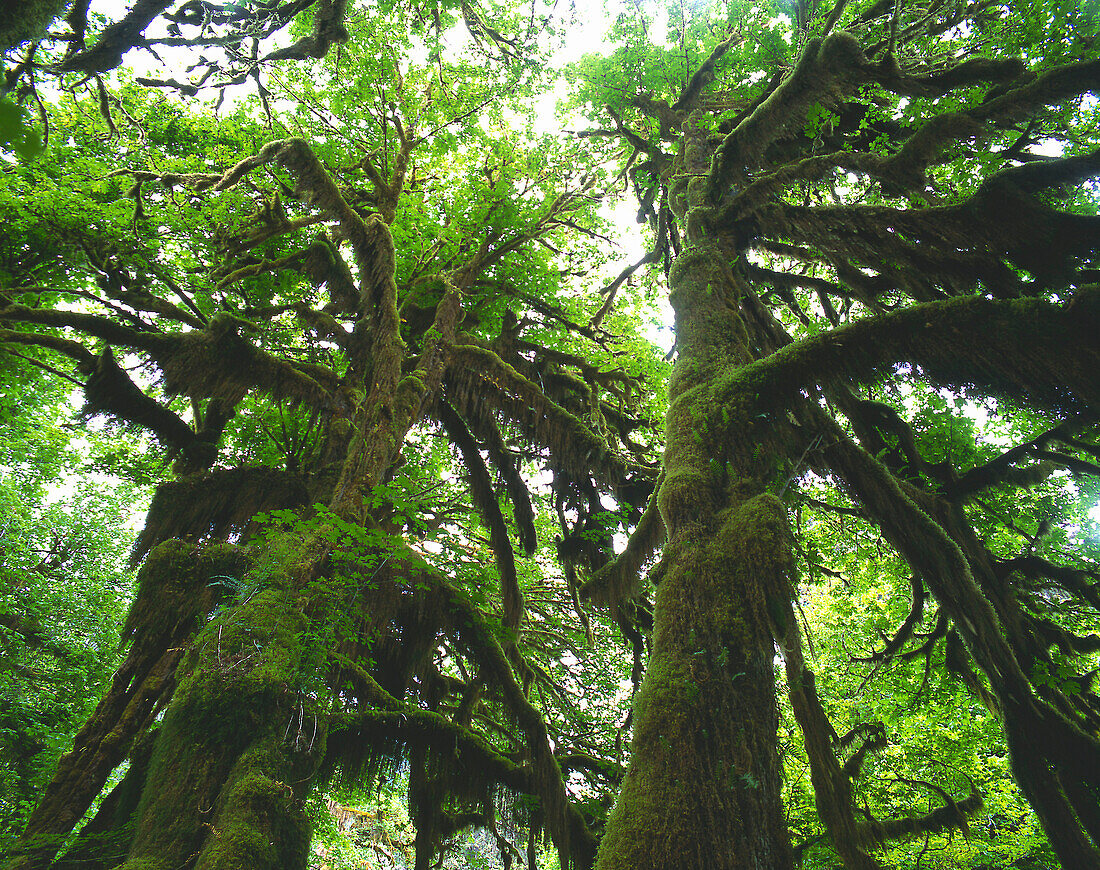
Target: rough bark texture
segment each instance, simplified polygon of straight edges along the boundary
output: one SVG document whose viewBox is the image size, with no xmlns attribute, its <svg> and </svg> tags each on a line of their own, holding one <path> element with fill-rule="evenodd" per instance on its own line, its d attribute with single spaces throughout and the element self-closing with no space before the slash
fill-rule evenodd
<svg viewBox="0 0 1100 870">
<path fill-rule="evenodd" d="M 635 704 L 632 761 L 600 847 L 598 870 L 624 870 L 641 866 L 780 870 L 793 865 L 781 798 L 781 769 L 776 749 L 777 709 L 774 668 L 774 627 L 792 594 L 790 542 L 783 505 L 762 490 L 772 456 L 760 447 L 767 441 L 744 431 L 722 444 L 711 436 L 713 382 L 727 370 L 749 361 L 745 328 L 736 309 L 736 288 L 714 249 L 705 246 L 683 253 L 672 268 L 671 287 L 679 355 L 671 382 L 664 475 L 657 499 L 668 538 L 664 556 L 667 566 L 654 601 L 653 650 Z"/>
</svg>

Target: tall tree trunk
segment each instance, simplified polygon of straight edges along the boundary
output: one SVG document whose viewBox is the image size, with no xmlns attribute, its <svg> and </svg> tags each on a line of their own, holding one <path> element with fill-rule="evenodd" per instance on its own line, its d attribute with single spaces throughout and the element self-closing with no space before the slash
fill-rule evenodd
<svg viewBox="0 0 1100 870">
<path fill-rule="evenodd" d="M 309 858 L 310 825 L 302 804 L 325 749 L 328 714 L 323 676 L 329 647 L 343 615 L 354 605 L 359 589 L 331 569 L 330 556 L 340 535 L 324 524 L 307 532 L 289 532 L 268 544 L 249 574 L 250 585 L 262 590 L 235 607 L 222 611 L 203 628 L 176 673 L 178 685 L 155 739 L 144 787 L 134 815 L 132 839 L 124 870 L 175 870 L 192 867 L 207 870 L 304 870 Z M 366 335 L 363 364 L 349 374 L 348 395 L 362 394 L 351 417 L 352 437 L 329 509 L 339 522 L 369 523 L 364 498 L 394 464 L 409 428 L 418 420 L 427 394 L 438 384 L 459 307 L 459 291 L 452 287 L 438 307 L 436 340 L 427 344 L 412 375 L 400 380 L 404 348 L 400 338 L 393 277 L 393 244 L 387 227 L 375 219 L 364 245 L 374 267 L 369 276 L 372 318 L 360 321 Z M 293 140 L 283 148 L 295 172 L 306 172 L 313 157 L 304 144 Z M 321 190 L 328 176 L 310 177 Z"/>
<path fill-rule="evenodd" d="M 782 504 L 763 487 L 774 466 L 765 425 L 734 425 L 738 435 L 733 442 L 715 443 L 706 430 L 715 412 L 713 385 L 729 368 L 749 362 L 746 331 L 736 308 L 736 280 L 715 250 L 700 247 L 682 254 L 670 276 L 679 357 L 671 380 L 664 479 L 658 499 L 668 536 L 665 554 L 667 569 L 655 595 L 653 653 L 635 704 L 635 729 L 631 764 L 599 850 L 598 870 L 637 868 L 733 868 L 783 870 L 793 865 L 781 799 L 781 767 L 776 748 L 777 724 L 773 639 L 790 597 L 790 539 Z"/>
</svg>

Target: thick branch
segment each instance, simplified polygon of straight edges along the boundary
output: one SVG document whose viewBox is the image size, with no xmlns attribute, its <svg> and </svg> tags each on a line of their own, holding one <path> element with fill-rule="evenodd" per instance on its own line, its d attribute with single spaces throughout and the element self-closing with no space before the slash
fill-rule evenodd
<svg viewBox="0 0 1100 870">
<path fill-rule="evenodd" d="M 479 446 L 464 421 L 447 402 L 440 400 L 435 404 L 439 418 L 451 439 L 461 452 L 473 501 L 481 513 L 490 534 L 490 541 L 500 576 L 501 592 L 505 626 L 513 630 L 517 629 L 523 614 L 523 597 L 518 584 L 513 550 L 508 530 L 499 506 L 489 473 L 481 456 Z"/>
<path fill-rule="evenodd" d="M 1010 394 L 1044 408 L 1100 410 L 1100 390 L 1094 376 L 1100 365 L 1100 286 L 1080 289 L 1073 305 L 1064 307 L 1033 299 L 994 301 L 979 297 L 967 297 L 923 304 L 864 320 L 784 346 L 766 359 L 732 370 L 715 380 L 713 406 L 717 412 L 747 399 L 763 409 L 774 408 L 811 384 L 827 384 L 846 378 L 862 383 L 890 365 L 907 361 L 920 365 L 934 382 L 954 386 L 978 385 L 992 392 Z"/>
<path fill-rule="evenodd" d="M 137 0 L 124 17 L 106 28 L 92 47 L 68 56 L 57 68 L 63 72 L 83 72 L 90 75 L 109 71 L 121 65 L 123 55 L 132 48 L 143 44 L 142 33 L 152 20 L 171 4 L 171 0 Z"/>
<path fill-rule="evenodd" d="M 665 535 L 665 529 L 656 500 L 662 483 L 659 479 L 648 503 L 635 529 L 629 537 L 623 551 L 610 562 L 596 571 L 580 590 L 581 598 L 593 601 L 594 603 L 611 607 L 613 612 L 638 594 L 641 579 L 640 570 L 661 545 Z"/>
</svg>

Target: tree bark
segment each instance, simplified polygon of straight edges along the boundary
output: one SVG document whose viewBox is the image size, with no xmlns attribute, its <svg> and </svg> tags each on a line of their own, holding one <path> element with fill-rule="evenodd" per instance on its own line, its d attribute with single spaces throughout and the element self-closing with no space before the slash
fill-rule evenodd
<svg viewBox="0 0 1100 870">
<path fill-rule="evenodd" d="M 781 502 L 763 490 L 772 460 L 763 426 L 742 425 L 733 443 L 712 444 L 708 434 L 714 379 L 728 368 L 749 362 L 745 329 L 735 307 L 735 282 L 716 251 L 701 247 L 682 254 L 670 275 L 679 356 L 671 381 L 663 482 L 658 499 L 668 537 L 665 558 L 669 566 L 655 596 L 653 650 L 636 702 L 632 761 L 600 847 L 597 870 L 625 870 L 639 867 L 783 870 L 793 865 L 781 797 L 781 766 L 776 747 L 777 729 L 774 664 L 776 623 L 790 609 L 790 535 Z"/>
</svg>

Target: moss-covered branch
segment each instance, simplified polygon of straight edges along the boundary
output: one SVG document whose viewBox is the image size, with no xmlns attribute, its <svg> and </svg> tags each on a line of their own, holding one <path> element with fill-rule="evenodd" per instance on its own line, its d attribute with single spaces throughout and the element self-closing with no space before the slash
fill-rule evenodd
<svg viewBox="0 0 1100 870">
<path fill-rule="evenodd" d="M 580 591 L 581 598 L 611 608 L 612 612 L 637 595 L 641 584 L 640 570 L 659 548 L 664 538 L 665 530 L 658 504 L 658 495 L 662 482 L 660 478 L 645 509 L 634 530 L 630 535 L 623 551 L 607 564 L 595 571 Z"/>
<path fill-rule="evenodd" d="M 542 810 L 547 826 L 563 860 L 579 868 L 590 867 L 595 854 L 595 841 L 579 813 L 569 802 L 562 774 L 549 743 L 549 737 L 542 713 L 530 703 L 516 679 L 508 658 L 495 635 L 477 608 L 413 552 L 409 551 L 404 559 L 407 573 L 420 575 L 424 581 L 444 594 L 458 638 L 481 670 L 481 678 L 498 690 L 523 733 L 533 760 L 533 782 L 542 801 Z"/>
<path fill-rule="evenodd" d="M 65 72 L 82 72 L 90 75 L 109 71 L 119 66 L 125 53 L 142 43 L 142 34 L 146 27 L 171 4 L 172 0 L 137 0 L 123 18 L 105 28 L 93 46 L 70 54 L 59 64 L 59 70 Z"/>
<path fill-rule="evenodd" d="M 97 358 L 93 352 L 78 342 L 58 336 L 43 333 L 18 331 L 7 329 L 0 329 L 0 344 L 19 344 L 47 348 L 68 357 L 76 362 L 78 370 L 85 374 L 91 374 L 95 369 Z"/>
<path fill-rule="evenodd" d="M 923 169 L 938 158 L 948 143 L 982 134 L 989 124 L 1003 125 L 1025 118 L 1043 106 L 1058 104 L 1095 88 L 1100 80 L 1100 61 L 1094 60 L 1063 65 L 1044 72 L 1036 77 L 1020 76 L 1020 85 L 990 99 L 973 108 L 937 115 L 919 127 L 887 162 L 888 171 L 895 176 L 923 180 Z"/>
<path fill-rule="evenodd" d="M 1019 784 L 1042 815 L 1045 828 L 1062 857 L 1072 856 L 1079 867 L 1100 868 L 1100 855 L 1076 823 L 1071 802 L 1075 783 L 1100 778 L 1100 744 L 1059 711 L 1036 697 L 1013 649 L 1001 631 L 999 620 L 988 598 L 983 595 L 958 544 L 947 535 L 942 527 L 917 507 L 880 463 L 850 442 L 814 405 L 810 407 L 820 429 L 834 433 L 825 454 L 832 469 L 842 478 L 899 553 L 922 578 L 954 624 L 965 645 L 965 649 L 986 676 L 1004 718 L 1006 737 Z"/>
<path fill-rule="evenodd" d="M 803 743 L 807 753 L 818 816 L 825 827 L 831 841 L 847 870 L 882 870 L 882 865 L 865 850 L 866 844 L 857 824 L 851 778 L 841 766 L 832 746 L 833 728 L 826 715 L 817 692 L 814 675 L 805 664 L 798 622 L 790 602 L 784 602 L 786 634 L 779 642 L 784 661 L 789 696 L 794 716 L 803 735 Z"/>
<path fill-rule="evenodd" d="M 308 58 L 318 59 L 324 57 L 332 46 L 347 41 L 349 35 L 343 23 L 347 4 L 346 0 L 318 0 L 314 14 L 313 31 L 308 35 L 302 37 L 291 45 L 273 52 L 265 57 L 264 61 L 289 60 L 304 60 Z"/>
<path fill-rule="evenodd" d="M 855 89 L 866 77 L 864 69 L 869 63 L 855 40 L 849 34 L 834 34 L 823 40 L 815 37 L 808 42 L 796 67 L 780 86 L 745 119 L 727 134 L 715 153 L 707 181 L 714 202 L 719 202 L 730 184 L 755 168 L 770 144 L 804 123 L 807 112 L 814 103 L 827 103 Z"/>
<path fill-rule="evenodd" d="M 457 379 L 459 370 L 481 388 L 470 390 L 469 396 L 478 395 L 480 401 L 494 401 L 506 415 L 532 431 L 538 443 L 548 448 L 559 460 L 563 468 L 571 473 L 586 476 L 595 470 L 599 479 L 612 487 L 622 486 L 636 469 L 610 450 L 605 441 L 583 422 L 546 396 L 544 391 L 505 362 L 495 352 L 476 345 L 465 344 L 455 346 L 450 368 L 453 377 Z M 485 387 L 495 388 L 490 392 Z"/>
<path fill-rule="evenodd" d="M 102 339 L 115 345 L 153 352 L 165 350 L 171 339 L 162 334 L 142 331 L 124 325 L 109 317 L 78 312 L 13 304 L 0 308 L 0 321 L 13 321 L 57 328 L 68 328 L 83 334 Z"/>
<path fill-rule="evenodd" d="M 1052 466 L 1041 464 L 1018 468 L 1018 463 L 1034 458 L 1034 451 L 1059 437 L 1068 434 L 1072 427 L 1068 424 L 1061 424 L 1042 433 L 1034 439 L 1006 450 L 994 459 L 966 471 L 955 480 L 948 481 L 945 486 L 945 494 L 951 498 L 964 499 L 991 487 L 1003 484 L 1019 486 L 1034 485 L 1049 476 Z"/>
<path fill-rule="evenodd" d="M 225 173 L 212 189 L 219 192 L 237 184 L 254 169 L 275 162 L 290 172 L 295 179 L 299 195 L 317 206 L 339 224 L 340 234 L 351 243 L 360 271 L 360 298 L 364 308 L 387 308 L 395 304 L 395 288 L 391 288 L 394 265 L 393 240 L 377 218 L 364 219 L 346 202 L 326 169 L 315 156 L 307 143 L 302 138 L 270 141 L 260 152 L 241 161 Z"/>
<path fill-rule="evenodd" d="M 482 407 L 467 408 L 472 412 L 466 419 L 502 480 L 513 506 L 513 515 L 521 547 L 527 555 L 533 555 L 537 548 L 537 539 L 535 525 L 535 514 L 527 484 L 520 472 L 517 460 L 508 446 L 492 414 Z"/>
<path fill-rule="evenodd" d="M 975 813 L 982 808 L 984 801 L 982 795 L 975 789 L 965 798 L 958 800 L 952 799 L 943 789 L 920 782 L 938 794 L 944 801 L 943 805 L 927 813 L 883 821 L 875 820 L 861 824 L 860 829 L 861 839 L 869 846 L 877 845 L 900 837 L 939 832 L 950 828 L 966 828 L 966 817 Z"/>
<path fill-rule="evenodd" d="M 219 397 L 233 405 L 250 390 L 257 389 L 275 397 L 300 401 L 313 407 L 332 408 L 329 389 L 335 386 L 334 375 L 319 367 L 285 361 L 264 351 L 239 333 L 251 326 L 223 311 L 212 318 L 206 329 L 179 333 L 167 333 L 137 330 L 103 316 L 60 310 L 32 308 L 20 304 L 0 308 L 0 320 L 9 320 L 74 331 L 143 353 L 156 362 L 165 375 L 165 385 L 169 393 L 181 393 L 198 397 Z M 6 339 L 51 347 L 84 362 L 85 358 L 68 340 L 52 337 L 33 340 L 13 337 L 23 333 L 12 333 Z"/>
<path fill-rule="evenodd" d="M 202 466 L 212 464 L 216 453 L 213 445 L 200 445 L 195 430 L 169 409 L 154 400 L 138 387 L 115 361 L 109 347 L 101 354 L 85 386 L 85 414 L 109 414 L 117 419 L 149 430 L 164 444 L 183 453 L 193 452 L 192 460 Z M 212 450 L 202 450 L 202 446 L 209 446 Z"/>
<path fill-rule="evenodd" d="M 449 404 L 441 400 L 436 405 L 438 415 L 451 440 L 461 451 L 473 502 L 481 513 L 490 534 L 490 542 L 500 575 L 501 597 L 504 614 L 504 625 L 513 630 L 518 629 L 523 613 L 523 597 L 518 582 L 513 550 L 508 530 L 499 506 L 489 473 L 481 456 L 479 446 L 467 427 L 465 422 Z"/>
<path fill-rule="evenodd" d="M 995 301 L 980 297 L 968 297 L 923 304 L 860 321 L 787 345 L 761 361 L 729 370 L 712 385 L 712 425 L 721 427 L 720 408 L 751 406 L 765 411 L 776 407 L 806 387 L 847 379 L 864 383 L 888 367 L 903 362 L 916 363 L 936 383 L 961 387 L 976 385 L 990 392 L 1023 398 L 1039 407 L 1069 410 L 1100 409 L 1100 389 L 1094 375 L 1100 367 L 1100 285 L 1079 290 L 1071 305 L 1061 306 L 1034 299 Z"/>
</svg>

